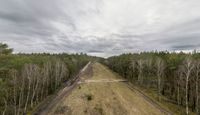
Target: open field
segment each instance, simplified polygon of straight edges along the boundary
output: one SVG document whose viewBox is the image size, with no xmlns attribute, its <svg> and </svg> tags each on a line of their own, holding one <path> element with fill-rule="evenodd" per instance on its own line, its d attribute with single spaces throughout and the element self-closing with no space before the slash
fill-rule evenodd
<svg viewBox="0 0 200 115">
<path fill-rule="evenodd" d="M 82 83 L 72 91 L 70 95 L 65 97 L 61 102 L 56 105 L 55 106 L 49 113 L 50 114 L 55 115 L 53 114 L 68 115 L 160 115 L 164 114 L 161 110 L 144 98 L 138 91 L 132 90 L 129 88 L 127 83 L 122 82 L 123 80 L 120 76 L 116 75 L 110 70 L 106 67 L 98 63 L 95 63 L 92 67 L 92 76 L 88 77 L 87 75 L 83 76 L 82 75 L 81 82 L 83 82 L 87 77 L 87 80 L 92 80 L 93 82 Z M 106 82 L 108 81 L 116 81 L 114 82 Z M 99 82 L 94 82 L 96 80 Z"/>
</svg>

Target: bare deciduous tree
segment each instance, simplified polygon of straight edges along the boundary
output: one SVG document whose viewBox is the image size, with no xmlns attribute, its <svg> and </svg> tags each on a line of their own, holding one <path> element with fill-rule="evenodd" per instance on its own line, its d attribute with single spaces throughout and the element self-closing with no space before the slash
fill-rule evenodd
<svg viewBox="0 0 200 115">
<path fill-rule="evenodd" d="M 4 97 L 4 103 L 5 105 L 4 110 L 2 114 L 3 115 L 5 115 L 5 113 L 7 109 L 7 101 Z"/>
<path fill-rule="evenodd" d="M 34 103 L 33 102 L 38 88 L 39 82 L 40 73 L 39 72 L 39 67 L 35 65 L 31 65 L 33 66 L 33 72 L 32 75 L 33 81 L 32 85 L 33 83 L 32 90 L 31 103 L 31 108 L 33 108 Z"/>
<path fill-rule="evenodd" d="M 33 73 L 32 70 L 32 66 L 30 64 L 26 64 L 24 67 L 24 72 L 23 70 L 24 74 L 22 75 L 25 75 L 27 77 L 28 81 L 28 90 L 25 103 L 24 109 L 24 113 L 26 113 L 27 108 L 30 96 L 31 90 L 32 74 Z"/>
<path fill-rule="evenodd" d="M 150 77 L 151 75 L 151 73 L 153 69 L 153 60 L 154 59 L 150 58 L 145 60 L 145 64 L 147 68 L 147 77 Z M 149 89 L 151 82 L 149 82 L 146 84 Z"/>
<path fill-rule="evenodd" d="M 184 62 L 182 68 L 183 76 L 185 79 L 185 95 L 186 109 L 186 114 L 188 115 L 189 114 L 188 101 L 188 87 L 190 78 L 193 70 L 195 66 L 194 67 L 194 63 L 192 59 L 191 58 L 187 58 Z"/>
<path fill-rule="evenodd" d="M 195 77 L 196 92 L 196 114 L 198 115 L 199 113 L 199 108 L 198 110 L 199 104 L 199 84 L 200 70 L 200 60 L 197 60 L 196 63 L 195 69 L 196 77 L 195 75 L 196 79 Z"/>
<path fill-rule="evenodd" d="M 134 79 L 133 75 L 136 68 L 137 67 L 136 62 L 135 60 L 132 60 L 131 64 L 130 62 L 130 67 L 129 67 L 131 70 L 131 75 L 129 79 L 132 81 L 134 80 L 133 77 Z"/>
<path fill-rule="evenodd" d="M 5 115 L 6 111 L 8 107 L 8 101 L 7 103 L 8 93 L 6 89 L 5 92 L 6 96 L 3 98 L 4 102 L 4 111 L 3 109 L 2 115 Z"/>
<path fill-rule="evenodd" d="M 138 83 L 141 84 L 143 83 L 143 72 L 144 64 L 144 60 L 141 59 L 137 61 L 138 66 L 137 67 L 139 73 L 138 74 Z"/>
<path fill-rule="evenodd" d="M 161 99 L 161 89 L 163 84 L 161 84 L 161 83 L 163 79 L 165 67 L 165 63 L 161 58 L 157 58 L 156 61 L 156 68 L 157 72 L 156 70 L 157 77 L 157 81 L 158 85 L 157 83 L 158 89 L 158 98 L 160 102 Z"/>
<path fill-rule="evenodd" d="M 19 85 L 20 89 L 19 100 L 18 105 L 18 110 L 17 115 L 20 115 L 21 110 L 21 106 L 23 103 L 24 99 L 24 95 L 25 81 L 25 76 L 22 75 L 21 78 L 22 76 L 21 80 L 22 78 L 22 82 L 20 79 L 21 83 L 19 84 L 20 86 Z"/>
<path fill-rule="evenodd" d="M 13 81 L 13 87 L 14 85 L 13 89 L 13 93 L 14 107 L 14 114 L 16 115 L 17 113 L 17 90 L 16 92 L 17 88 L 17 71 L 13 69 L 10 71 Z"/>
<path fill-rule="evenodd" d="M 175 77 L 176 84 L 177 88 L 177 102 L 179 106 L 180 104 L 180 89 L 181 85 L 182 71 L 181 70 L 177 70 L 177 72 L 175 72 L 175 73 L 177 77 Z"/>
</svg>

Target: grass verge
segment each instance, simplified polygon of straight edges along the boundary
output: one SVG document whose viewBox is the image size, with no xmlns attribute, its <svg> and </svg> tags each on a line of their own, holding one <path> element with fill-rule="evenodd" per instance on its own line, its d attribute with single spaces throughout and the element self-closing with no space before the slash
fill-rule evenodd
<svg viewBox="0 0 200 115">
<path fill-rule="evenodd" d="M 138 89 L 144 93 L 146 95 L 153 100 L 155 100 L 155 102 L 159 104 L 161 107 L 165 108 L 170 111 L 176 115 L 185 115 L 185 107 L 181 106 L 179 106 L 176 104 L 172 103 L 168 101 L 165 100 L 167 100 L 165 96 L 160 97 L 162 98 L 160 102 L 159 100 L 158 102 L 157 91 L 151 88 L 148 88 L 141 86 L 131 84 L 132 86 Z M 195 113 L 190 110 L 189 113 L 191 115 L 195 115 Z"/>
</svg>

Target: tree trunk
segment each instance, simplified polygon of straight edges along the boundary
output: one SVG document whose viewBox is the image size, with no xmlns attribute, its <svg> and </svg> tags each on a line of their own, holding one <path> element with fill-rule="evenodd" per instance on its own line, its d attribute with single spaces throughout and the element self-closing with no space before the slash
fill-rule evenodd
<svg viewBox="0 0 200 115">
<path fill-rule="evenodd" d="M 178 82 L 178 90 L 177 88 L 178 92 L 177 97 L 178 107 L 180 104 L 180 87 Z"/>
<path fill-rule="evenodd" d="M 195 67 L 192 59 L 188 58 L 189 59 L 186 59 L 184 63 L 185 63 L 183 67 L 184 67 L 182 71 L 185 75 L 185 95 L 186 109 L 186 114 L 188 115 L 189 113 L 188 102 L 189 104 L 188 100 L 189 102 L 189 96 L 188 98 L 189 94 L 188 96 L 189 93 L 188 92 L 190 87 L 189 84 L 190 77 L 192 72 L 194 68 Z"/>
<path fill-rule="evenodd" d="M 157 71 L 156 72 L 157 78 L 158 92 L 158 100 L 161 101 L 161 94 L 162 80 L 164 75 L 165 65 L 164 61 L 160 58 L 159 57 L 156 61 L 156 67 Z"/>
<path fill-rule="evenodd" d="M 143 82 L 143 64 L 144 64 L 143 60 L 139 60 L 138 63 L 138 72 L 139 70 L 138 79 L 138 83 L 141 85 Z"/>
<path fill-rule="evenodd" d="M 197 75 L 196 84 L 196 114 L 198 115 L 199 113 L 198 107 L 199 105 L 198 106 L 199 100 L 199 96 L 198 87 L 198 83 L 199 79 Z"/>
<path fill-rule="evenodd" d="M 33 93 L 31 99 L 31 108 L 33 108 L 34 104 L 33 103 L 36 93 L 38 86 L 39 82 L 38 77 L 40 76 L 36 76 L 39 74 L 36 74 L 35 78 L 35 82 L 36 82 L 33 88 Z M 36 72 L 37 72 L 37 71 L 36 70 Z"/>
<path fill-rule="evenodd" d="M 24 109 L 24 113 L 26 113 L 27 108 L 30 94 L 31 86 L 31 81 L 29 77 L 28 80 L 29 78 L 28 83 L 29 81 L 28 86 L 28 91 L 27 95 Z"/>
<path fill-rule="evenodd" d="M 16 97 L 17 99 L 16 92 L 16 86 L 17 88 L 16 83 L 16 73 L 13 69 L 12 74 L 12 75 L 14 82 L 13 96 L 14 102 L 14 115 L 18 114 L 17 113 L 17 102 L 15 101 L 17 101 Z"/>
<path fill-rule="evenodd" d="M 3 112 L 2 115 L 5 115 L 7 108 L 7 100 L 4 98 L 5 107 Z"/>
<path fill-rule="evenodd" d="M 185 93 L 186 99 L 186 114 L 188 115 L 189 114 L 188 105 L 188 84 L 189 76 L 187 76 L 186 81 L 186 95 Z"/>
<path fill-rule="evenodd" d="M 161 101 L 161 78 L 159 74 L 158 77 L 158 100 Z"/>
<path fill-rule="evenodd" d="M 17 115 L 20 115 L 21 108 L 21 104 L 23 104 L 23 100 L 24 96 L 23 98 L 24 92 L 24 83 L 25 85 L 24 80 L 24 76 L 21 77 L 23 77 L 22 80 L 22 85 L 20 89 L 20 95 L 19 99 L 18 110 Z"/>
</svg>

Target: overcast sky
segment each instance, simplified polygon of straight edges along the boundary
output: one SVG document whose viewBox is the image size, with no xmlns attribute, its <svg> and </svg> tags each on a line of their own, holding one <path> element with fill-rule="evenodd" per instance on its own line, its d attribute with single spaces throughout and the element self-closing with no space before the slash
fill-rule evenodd
<svg viewBox="0 0 200 115">
<path fill-rule="evenodd" d="M 53 53 L 62 52 L 66 52 L 70 53 L 77 52 L 83 52 L 93 55 L 106 57 L 122 53 L 131 52 L 135 52 L 157 50 L 167 50 L 171 51 L 180 50 L 191 50 L 200 48 L 200 0 L 0 0 L 0 42 L 6 43 L 13 48 L 15 52 L 55 52 Z"/>
</svg>

